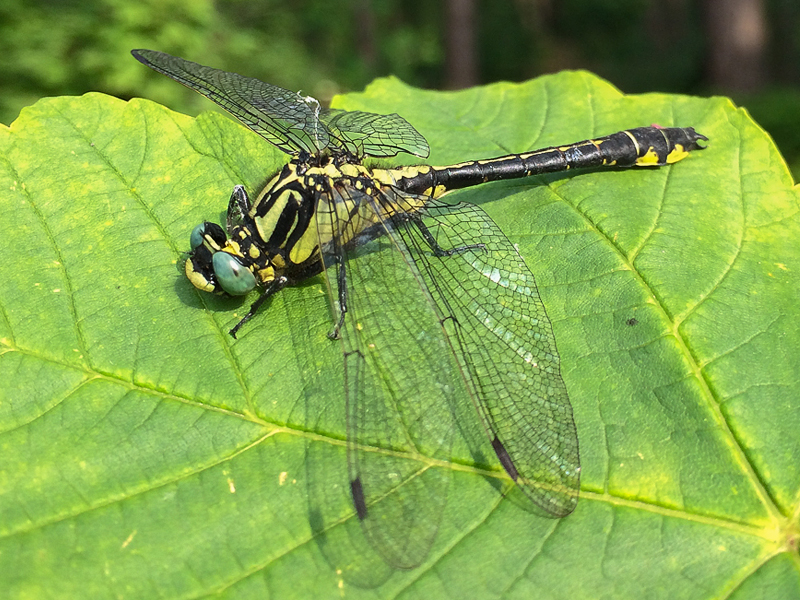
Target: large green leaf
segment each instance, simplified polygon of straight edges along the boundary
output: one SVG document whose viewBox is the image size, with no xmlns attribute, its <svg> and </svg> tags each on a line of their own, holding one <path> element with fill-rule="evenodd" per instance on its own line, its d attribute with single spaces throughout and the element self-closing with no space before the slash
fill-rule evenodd
<svg viewBox="0 0 800 600">
<path fill-rule="evenodd" d="M 286 158 L 240 125 L 214 113 L 188 118 L 146 101 L 124 102 L 98 94 L 41 100 L 0 133 L 3 159 L 0 221 L 5 259 L 0 267 L 0 583 L 3 598 L 385 597 L 658 598 L 800 598 L 800 501 L 800 229 L 797 194 L 782 159 L 764 132 L 726 100 L 654 95 L 628 97 L 587 73 L 564 73 L 519 85 L 501 84 L 454 93 L 422 92 L 390 79 L 377 81 L 365 93 L 339 98 L 338 107 L 404 115 L 430 141 L 434 163 L 456 162 L 574 141 L 646 124 L 693 126 L 711 138 L 708 148 L 669 168 L 568 174 L 491 184 L 449 196 L 481 204 L 519 248 L 538 280 L 554 328 L 581 441 L 583 496 L 574 514 L 560 521 L 536 517 L 514 493 L 505 501 L 497 491 L 503 473 L 454 463 L 455 488 L 429 561 L 417 570 L 389 573 L 363 547 L 346 489 L 340 345 L 325 336 L 332 324 L 321 278 L 282 292 L 233 341 L 226 333 L 248 304 L 197 294 L 180 272 L 191 228 L 204 219 L 220 220 L 234 183 L 255 192 Z"/>
</svg>

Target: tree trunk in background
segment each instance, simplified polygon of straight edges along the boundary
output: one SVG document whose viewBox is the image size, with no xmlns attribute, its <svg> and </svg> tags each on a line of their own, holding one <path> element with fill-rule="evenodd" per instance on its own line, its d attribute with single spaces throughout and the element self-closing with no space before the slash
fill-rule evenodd
<svg viewBox="0 0 800 600">
<path fill-rule="evenodd" d="M 376 45 L 376 25 L 374 12 L 370 0 L 359 0 L 356 4 L 355 15 L 358 35 L 356 36 L 355 43 L 358 55 L 365 65 L 369 74 L 373 77 L 377 61 L 378 53 Z"/>
<path fill-rule="evenodd" d="M 769 55 L 770 75 L 773 80 L 790 86 L 797 86 L 800 81 L 800 34 L 800 2 L 796 0 L 773 0 L 770 4 L 770 51 Z"/>
<path fill-rule="evenodd" d="M 711 85 L 726 92 L 753 92 L 759 90 L 768 78 L 764 72 L 767 41 L 765 6 L 764 0 L 705 0 L 706 29 L 709 47 L 708 56 L 708 67 Z"/>
<path fill-rule="evenodd" d="M 476 11 L 475 0 L 446 0 L 445 26 L 446 30 L 446 87 L 450 89 L 458 89 L 472 86 L 478 83 L 477 64 L 477 55 L 475 37 L 475 19 Z"/>
</svg>

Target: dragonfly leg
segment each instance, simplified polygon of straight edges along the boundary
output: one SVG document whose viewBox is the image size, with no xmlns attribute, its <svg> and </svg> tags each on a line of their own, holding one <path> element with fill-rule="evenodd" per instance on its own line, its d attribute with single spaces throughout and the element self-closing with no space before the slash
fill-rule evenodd
<svg viewBox="0 0 800 600">
<path fill-rule="evenodd" d="M 486 245 L 482 243 L 459 246 L 449 249 L 442 248 L 438 243 L 428 227 L 422 222 L 421 218 L 414 218 L 413 220 L 421 234 L 435 256 L 439 257 L 450 256 L 470 250 L 478 249 L 482 250 L 486 250 Z"/>
<path fill-rule="evenodd" d="M 261 296 L 253 303 L 247 313 L 229 332 L 232 337 L 236 340 L 236 334 L 243 325 L 253 317 L 263 303 L 270 297 L 281 290 L 288 285 L 289 281 L 285 276 L 277 278 L 271 282 L 267 288 L 263 291 Z"/>
<path fill-rule="evenodd" d="M 234 227 L 240 225 L 243 221 L 245 216 L 249 213 L 251 206 L 250 200 L 244 186 L 237 184 L 234 188 L 230 198 L 227 213 L 227 228 L 229 236 Z"/>
<path fill-rule="evenodd" d="M 345 262 L 340 252 L 336 252 L 333 257 L 337 264 L 337 281 L 339 309 L 339 318 L 332 331 L 328 333 L 328 337 L 333 340 L 340 339 L 340 330 L 343 325 L 347 310 L 347 279 Z"/>
</svg>

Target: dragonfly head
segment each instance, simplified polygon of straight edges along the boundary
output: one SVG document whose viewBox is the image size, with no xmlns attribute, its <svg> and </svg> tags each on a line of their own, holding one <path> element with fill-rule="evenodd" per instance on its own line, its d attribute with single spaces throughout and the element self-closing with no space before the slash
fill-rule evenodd
<svg viewBox="0 0 800 600">
<path fill-rule="evenodd" d="M 219 225 L 207 221 L 194 228 L 190 237 L 191 251 L 185 265 L 186 276 L 194 286 L 203 291 L 217 293 L 225 293 L 235 296 L 247 294 L 256 287 L 256 279 L 251 271 L 236 254 L 225 233 Z"/>
</svg>

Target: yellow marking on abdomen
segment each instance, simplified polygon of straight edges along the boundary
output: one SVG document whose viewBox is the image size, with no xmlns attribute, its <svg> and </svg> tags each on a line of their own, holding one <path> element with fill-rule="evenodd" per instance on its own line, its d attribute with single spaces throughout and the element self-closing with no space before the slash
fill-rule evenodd
<svg viewBox="0 0 800 600">
<path fill-rule="evenodd" d="M 638 158 L 637 157 L 635 165 L 642 166 L 652 166 L 660 164 L 660 161 L 657 153 L 650 147 L 647 152 Z"/>
<path fill-rule="evenodd" d="M 667 164 L 672 164 L 686 158 L 689 154 L 681 144 L 676 144 L 673 150 L 667 155 L 666 160 Z"/>
</svg>

